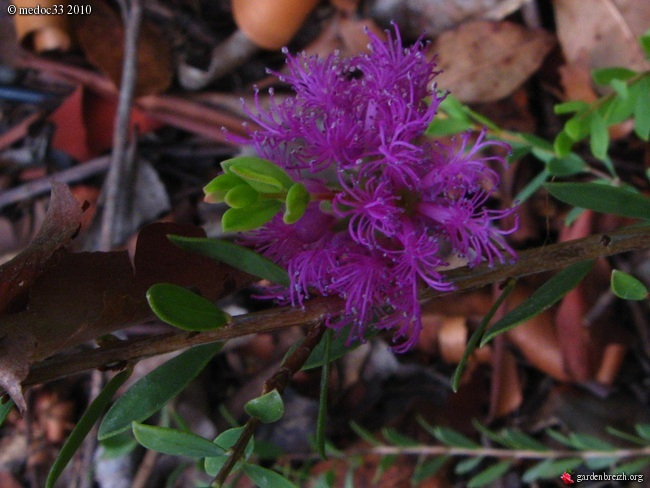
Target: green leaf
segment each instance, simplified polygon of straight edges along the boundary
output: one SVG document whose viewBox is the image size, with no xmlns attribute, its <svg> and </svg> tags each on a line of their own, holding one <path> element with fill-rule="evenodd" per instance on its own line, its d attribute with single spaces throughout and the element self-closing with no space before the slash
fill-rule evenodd
<svg viewBox="0 0 650 488">
<path fill-rule="evenodd" d="M 573 143 L 581 140 L 589 134 L 589 129 L 591 122 L 590 120 L 594 114 L 589 113 L 587 114 L 574 116 L 566 122 L 563 130 L 558 137 L 564 134 L 570 138 Z"/>
<path fill-rule="evenodd" d="M 492 318 L 505 299 L 514 288 L 516 280 L 512 279 L 508 283 L 506 287 L 484 317 L 481 322 L 468 341 L 465 350 L 452 378 L 452 390 L 457 393 L 460 382 L 465 366 L 471 355 L 476 349 L 480 339 Z"/>
<path fill-rule="evenodd" d="M 607 468 L 611 468 L 618 460 L 618 457 L 614 455 L 609 457 L 599 457 L 589 458 L 585 460 L 585 466 L 590 469 L 595 470 Z"/>
<path fill-rule="evenodd" d="M 602 160 L 606 159 L 609 146 L 609 135 L 605 121 L 599 114 L 595 113 L 591 118 L 590 133 L 591 131 L 590 146 L 591 151 L 598 159 Z"/>
<path fill-rule="evenodd" d="M 455 430 L 443 427 L 435 427 L 432 433 L 439 441 L 446 445 L 453 447 L 475 449 L 480 448 L 480 445 Z"/>
<path fill-rule="evenodd" d="M 4 403 L 0 404 L 0 426 L 3 424 L 12 408 L 14 406 L 14 402 L 12 400 L 8 400 Z"/>
<path fill-rule="evenodd" d="M 236 443 L 244 430 L 244 427 L 236 427 L 222 432 L 213 442 L 226 451 L 230 451 Z M 204 465 L 206 473 L 212 476 L 216 476 L 219 471 L 228 458 L 230 453 L 218 456 L 206 458 Z M 237 462 L 233 472 L 239 469 L 247 461 L 254 450 L 254 439 L 251 437 L 244 450 L 244 455 Z"/>
<path fill-rule="evenodd" d="M 574 432 L 576 433 L 570 433 L 569 438 L 575 448 L 583 450 L 591 450 L 608 451 L 616 449 L 611 443 L 597 437 L 587 434 Z"/>
<path fill-rule="evenodd" d="M 455 466 L 454 471 L 456 474 L 463 475 L 468 473 L 472 471 L 477 468 L 484 458 L 483 456 L 478 456 L 474 457 L 470 457 L 460 462 Z"/>
<path fill-rule="evenodd" d="M 558 273 L 545 283 L 538 289 L 525 301 L 504 316 L 494 324 L 491 328 L 487 330 L 480 344 L 484 345 L 498 335 L 505 332 L 537 315 L 550 307 L 558 301 L 581 281 L 591 269 L 594 261 L 590 260 L 573 264 Z"/>
<path fill-rule="evenodd" d="M 326 430 L 328 395 L 329 380 L 331 357 L 331 348 L 333 331 L 329 328 L 325 332 L 320 342 L 324 342 L 324 363 L 321 369 L 320 391 L 319 400 L 319 407 L 317 419 L 317 425 L 316 442 L 319 454 L 323 460 L 326 456 Z"/>
<path fill-rule="evenodd" d="M 500 478 L 509 470 L 512 464 L 512 461 L 503 461 L 489 467 L 489 468 L 470 479 L 467 485 L 468 488 L 478 488 L 487 485 Z"/>
<path fill-rule="evenodd" d="M 259 192 L 247 184 L 242 184 L 234 187 L 227 192 L 224 198 L 225 203 L 232 208 L 246 208 L 258 202 L 260 198 Z"/>
<path fill-rule="evenodd" d="M 606 85 L 610 83 L 615 80 L 627 80 L 633 77 L 637 74 L 636 72 L 626 68 L 622 67 L 607 67 L 603 68 L 597 69 L 592 72 L 592 76 L 595 82 L 600 85 Z"/>
<path fill-rule="evenodd" d="M 445 464 L 449 458 L 448 456 L 437 456 L 417 464 L 411 478 L 411 485 L 416 486 L 435 475 Z"/>
<path fill-rule="evenodd" d="M 582 458 L 569 458 L 560 460 L 554 459 L 547 459 L 530 468 L 523 474 L 522 479 L 525 483 L 531 483 L 539 479 L 558 478 L 566 471 L 575 469 L 583 463 Z"/>
<path fill-rule="evenodd" d="M 277 389 L 274 389 L 269 392 L 247 402 L 244 407 L 245 410 L 248 415 L 259 420 L 264 423 L 272 423 L 278 421 L 284 414 L 285 410 L 283 401 L 281 396 Z"/>
<path fill-rule="evenodd" d="M 146 297 L 151 308 L 160 319 L 169 324 L 181 329 L 191 331 L 206 331 L 222 327 L 230 321 L 230 316 L 218 308 L 208 300 L 180 286 L 166 283 L 152 285 L 147 292 Z"/>
<path fill-rule="evenodd" d="M 508 447 L 515 449 L 537 451 L 547 451 L 549 450 L 547 446 L 521 431 L 510 429 L 506 429 L 501 433 L 501 437 Z"/>
<path fill-rule="evenodd" d="M 463 103 L 451 94 L 447 94 L 444 99 L 440 102 L 439 106 L 439 110 L 449 115 L 453 119 L 469 121 L 467 113 L 468 109 Z"/>
<path fill-rule="evenodd" d="M 394 429 L 389 427 L 383 427 L 382 430 L 382 434 L 385 439 L 389 442 L 397 446 L 402 447 L 410 447 L 417 446 L 418 442 L 411 438 L 400 433 Z"/>
<path fill-rule="evenodd" d="M 458 134 L 472 129 L 474 126 L 472 122 L 468 120 L 463 120 L 451 118 L 434 117 L 434 118 L 427 128 L 425 134 L 435 137 L 440 137 Z"/>
<path fill-rule="evenodd" d="M 558 442 L 567 446 L 575 449 L 573 442 L 570 438 L 559 432 L 551 429 L 546 429 L 545 431 L 547 435 L 548 435 L 552 438 Z"/>
<path fill-rule="evenodd" d="M 618 473 L 633 474 L 637 474 L 640 472 L 650 464 L 650 458 L 646 457 L 638 459 L 616 466 L 616 470 Z"/>
<path fill-rule="evenodd" d="M 131 431 L 128 430 L 121 433 L 103 440 L 101 443 L 103 450 L 102 459 L 114 459 L 125 455 L 133 451 L 138 445 L 138 443 L 135 439 Z"/>
<path fill-rule="evenodd" d="M 636 278 L 627 273 L 617 270 L 613 270 L 611 276 L 610 285 L 614 294 L 620 298 L 628 300 L 645 300 L 648 296 L 648 291 L 645 285 Z"/>
<path fill-rule="evenodd" d="M 542 186 L 546 181 L 550 175 L 550 173 L 546 167 L 536 176 L 516 195 L 515 200 L 521 203 L 526 200 Z"/>
<path fill-rule="evenodd" d="M 562 130 L 556 137 L 554 141 L 554 149 L 556 154 L 560 157 L 566 157 L 571 151 L 574 141 L 567 133 L 566 130 Z"/>
<path fill-rule="evenodd" d="M 245 474 L 260 488 L 296 488 L 296 485 L 286 478 L 275 471 L 267 469 L 257 465 L 251 464 L 247 464 L 242 467 Z"/>
<path fill-rule="evenodd" d="M 639 138 L 645 141 L 648 141 L 650 137 L 650 74 L 646 78 L 639 83 L 640 87 L 637 95 L 634 110 L 634 122 L 635 132 Z"/>
<path fill-rule="evenodd" d="M 247 181 L 253 188 L 262 193 L 275 193 L 283 189 L 288 190 L 294 183 L 290 176 L 281 168 L 273 162 L 258 157 L 250 156 L 243 156 L 234 158 L 221 162 L 222 167 L 226 173 L 232 173 Z"/>
<path fill-rule="evenodd" d="M 607 425 L 606 432 L 620 438 L 630 442 L 644 446 L 647 444 L 644 439 L 613 427 Z"/>
<path fill-rule="evenodd" d="M 314 349 L 301 369 L 303 371 L 323 366 L 327 362 L 334 361 L 342 357 L 349 352 L 359 347 L 363 343 L 358 341 L 348 346 L 348 339 L 350 331 L 350 326 L 344 326 L 341 330 L 337 331 L 330 347 L 329 361 L 325 353 L 325 342 L 321 340 Z M 364 334 L 364 342 L 379 334 L 379 330 L 372 328 L 368 328 Z"/>
<path fill-rule="evenodd" d="M 624 81 L 617 79 L 611 81 L 611 85 L 614 90 L 618 95 L 620 97 L 626 100 L 629 96 L 628 84 Z"/>
<path fill-rule="evenodd" d="M 282 209 L 282 202 L 275 200 L 263 200 L 244 208 L 230 208 L 222 215 L 222 230 L 225 232 L 243 232 L 256 229 L 268 222 Z"/>
<path fill-rule="evenodd" d="M 553 158 L 548 164 L 548 170 L 553 176 L 564 177 L 574 175 L 588 170 L 588 166 L 582 158 L 573 152 L 562 158 Z"/>
<path fill-rule="evenodd" d="M 223 202 L 227 193 L 236 186 L 244 184 L 245 181 L 233 174 L 226 173 L 221 175 L 220 175 L 215 178 L 203 188 L 203 190 L 206 196 L 205 200 L 210 203 L 218 203 Z"/>
<path fill-rule="evenodd" d="M 83 442 L 86 437 L 120 386 L 130 377 L 132 370 L 128 369 L 119 373 L 110 380 L 104 388 L 88 407 L 77 423 L 65 442 L 51 468 L 46 481 L 46 488 L 52 488 L 67 465 Z"/>
<path fill-rule="evenodd" d="M 628 119 L 632 116 L 635 106 L 635 102 L 634 97 L 622 98 L 617 96 L 606 100 L 597 110 L 597 113 L 601 115 L 608 125 L 616 124 L 624 121 Z"/>
<path fill-rule="evenodd" d="M 351 420 L 350 426 L 355 433 L 362 439 L 374 446 L 380 445 L 381 443 L 374 435 L 367 430 L 359 425 L 359 424 Z"/>
<path fill-rule="evenodd" d="M 638 435 L 644 439 L 650 441 L 650 424 L 635 424 L 635 429 Z"/>
<path fill-rule="evenodd" d="M 557 104 L 554 107 L 554 113 L 558 115 L 562 115 L 576 112 L 580 112 L 585 110 L 589 108 L 589 104 L 583 101 L 576 100 Z"/>
<path fill-rule="evenodd" d="M 177 456 L 183 456 L 193 458 L 199 458 L 219 456 L 226 452 L 223 448 L 209 440 L 192 433 L 180 430 L 143 424 L 133 421 L 132 426 L 133 434 L 139 443 L 146 448 L 154 451 Z"/>
<path fill-rule="evenodd" d="M 203 255 L 234 267 L 252 275 L 285 286 L 289 286 L 290 282 L 287 272 L 283 269 L 268 259 L 255 252 L 243 247 L 227 241 L 207 238 L 197 238 L 178 236 L 167 236 L 172 242 L 183 249 Z"/>
<path fill-rule="evenodd" d="M 310 199 L 310 195 L 303 183 L 295 183 L 289 190 L 286 197 L 286 209 L 283 218 L 284 223 L 288 224 L 292 224 L 299 220 L 304 214 Z"/>
<path fill-rule="evenodd" d="M 548 183 L 544 186 L 554 197 L 573 206 L 590 209 L 601 213 L 618 215 L 633 218 L 650 219 L 650 199 L 634 191 L 599 183 Z"/>
<path fill-rule="evenodd" d="M 646 33 L 642 35 L 639 39 L 640 44 L 645 54 L 646 59 L 650 60 L 650 28 Z"/>
<path fill-rule="evenodd" d="M 165 404 L 181 392 L 205 367 L 212 358 L 223 346 L 219 343 L 213 343 L 194 347 L 173 358 L 136 382 L 114 403 L 107 413 L 99 428 L 98 439 L 102 440 L 122 432 L 130 428 L 133 421 L 142 422 L 162 408 Z"/>
</svg>

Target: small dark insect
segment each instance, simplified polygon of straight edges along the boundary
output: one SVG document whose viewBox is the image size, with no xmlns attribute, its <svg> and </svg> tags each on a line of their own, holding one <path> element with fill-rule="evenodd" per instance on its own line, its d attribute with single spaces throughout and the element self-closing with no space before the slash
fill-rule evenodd
<svg viewBox="0 0 650 488">
<path fill-rule="evenodd" d="M 600 239 L 600 244 L 605 247 L 609 246 L 612 240 L 611 237 L 605 234 L 603 234 Z"/>
<path fill-rule="evenodd" d="M 351 67 L 345 74 L 345 76 L 346 80 L 350 81 L 355 79 L 358 80 L 362 78 L 364 74 L 361 70 L 356 67 Z"/>
</svg>

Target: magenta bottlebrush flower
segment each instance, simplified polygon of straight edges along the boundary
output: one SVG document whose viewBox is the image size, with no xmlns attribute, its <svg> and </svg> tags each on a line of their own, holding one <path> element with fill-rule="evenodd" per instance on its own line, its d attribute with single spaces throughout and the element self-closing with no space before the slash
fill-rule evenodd
<svg viewBox="0 0 650 488">
<path fill-rule="evenodd" d="M 347 304 L 339 317 L 332 317 L 327 325 L 337 328 L 351 324 L 350 340 L 362 339 L 367 326 L 394 330 L 395 350 L 406 351 L 416 343 L 421 327 L 418 293 L 422 285 L 446 292 L 454 287 L 439 273 L 451 254 L 462 256 L 471 265 L 501 261 L 515 254 L 503 237 L 515 230 L 516 225 L 503 231 L 497 225 L 515 210 L 491 210 L 484 207 L 501 180 L 490 164 L 506 164 L 501 156 L 486 156 L 483 151 L 496 147 L 508 149 L 504 143 L 487 141 L 482 133 L 473 144 L 468 133 L 449 147 L 428 140 L 424 135 L 442 99 L 432 83 L 437 73 L 435 62 L 426 59 L 422 41 L 404 49 L 397 28 L 392 36 L 389 32 L 387 43 L 370 33 L 370 53 L 344 59 L 336 53 L 324 58 L 287 55 L 288 75 L 279 77 L 292 86 L 296 94 L 264 111 L 256 100 L 256 110 L 247 112 L 260 128 L 250 132 L 248 140 L 261 156 L 276 163 L 309 189 L 312 201 L 303 217 L 292 225 L 285 224 L 279 215 L 264 226 L 245 235 L 243 240 L 289 271 L 291 288 L 273 292 L 297 306 L 312 294 L 340 296 Z"/>
</svg>

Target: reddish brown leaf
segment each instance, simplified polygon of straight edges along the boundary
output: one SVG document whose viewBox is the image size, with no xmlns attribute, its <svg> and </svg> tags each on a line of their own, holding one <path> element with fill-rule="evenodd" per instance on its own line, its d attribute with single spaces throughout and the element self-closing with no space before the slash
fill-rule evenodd
<svg viewBox="0 0 650 488">
<path fill-rule="evenodd" d="M 113 10 L 103 1 L 98 1 L 93 4 L 93 15 L 86 15 L 74 16 L 76 34 L 87 59 L 112 79 L 117 87 L 120 83 L 123 61 L 124 45 L 124 29 L 118 13 Z M 135 92 L 137 96 L 156 94 L 164 91 L 170 86 L 172 79 L 171 48 L 168 42 L 152 24 L 145 20 L 142 25 L 138 41 L 137 62 L 137 78 Z"/>
</svg>

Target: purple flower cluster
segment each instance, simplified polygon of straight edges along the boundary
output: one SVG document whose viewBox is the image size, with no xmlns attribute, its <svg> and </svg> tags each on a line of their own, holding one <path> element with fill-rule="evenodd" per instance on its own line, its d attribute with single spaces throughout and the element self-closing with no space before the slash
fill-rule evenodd
<svg viewBox="0 0 650 488">
<path fill-rule="evenodd" d="M 389 33 L 387 43 L 370 33 L 369 53 L 346 58 L 335 53 L 323 59 L 287 54 L 288 75 L 280 77 L 294 88 L 295 96 L 273 104 L 263 111 L 256 96 L 256 110 L 248 113 L 259 128 L 250 132 L 247 142 L 252 143 L 260 156 L 276 163 L 308 188 L 312 199 L 303 218 L 288 226 L 279 215 L 261 228 L 246 234 L 245 241 L 290 272 L 291 287 L 280 295 L 297 306 L 312 294 L 338 296 L 346 300 L 343 315 L 330 319 L 330 327 L 351 326 L 350 340 L 362 339 L 367 325 L 394 330 L 395 350 L 406 351 L 416 343 L 421 326 L 418 290 L 423 284 L 443 292 L 454 288 L 439 272 L 452 254 L 464 257 L 470 265 L 498 260 L 515 254 L 503 238 L 517 226 L 501 231 L 497 224 L 514 210 L 488 210 L 484 205 L 499 185 L 500 178 L 490 163 L 506 164 L 502 157 L 481 155 L 484 148 L 507 145 L 486 140 L 483 133 L 472 143 L 468 133 L 449 146 L 428 140 L 424 135 L 442 99 L 431 82 L 437 73 L 434 62 L 425 58 L 423 42 L 404 49 L 396 27 L 394 36 Z"/>
</svg>

